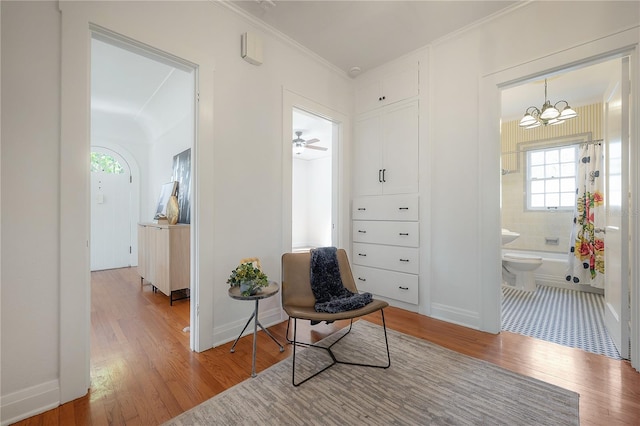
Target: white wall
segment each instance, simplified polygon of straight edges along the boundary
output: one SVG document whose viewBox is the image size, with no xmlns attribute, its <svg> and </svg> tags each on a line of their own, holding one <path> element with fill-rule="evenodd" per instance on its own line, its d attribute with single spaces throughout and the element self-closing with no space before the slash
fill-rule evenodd
<svg viewBox="0 0 640 426">
<path fill-rule="evenodd" d="M 60 204 L 59 200 L 60 148 L 59 138 L 60 128 L 60 23 L 56 3 L 2 2 L 2 47 L 1 52 L 2 70 L 1 189 L 2 201 L 1 352 L 2 421 L 31 408 L 21 405 L 22 394 L 16 392 L 33 387 L 32 392 L 44 395 L 44 405 L 57 395 L 59 364 L 59 236 Z"/>
<path fill-rule="evenodd" d="M 87 76 L 90 21 L 198 64 L 200 80 L 198 201 L 201 219 L 197 250 L 201 265 L 196 278 L 204 289 L 200 315 L 206 329 L 215 331 L 208 336 L 198 336 L 210 343 L 238 334 L 253 306 L 228 300 L 226 278 L 241 257 L 259 256 L 268 275 L 279 281 L 282 240 L 282 97 L 283 87 L 347 115 L 352 111 L 351 79 L 212 2 L 64 2 L 62 22 L 55 2 L 2 2 L 2 124 L 2 169 L 2 422 L 28 415 L 82 395 L 87 383 L 88 353 L 82 341 L 88 336 L 88 294 L 83 283 L 89 278 L 85 242 L 89 235 L 83 197 L 88 188 L 88 162 L 82 161 L 88 148 L 88 91 Z M 251 30 L 264 38 L 265 63 L 258 68 L 240 59 L 240 34 Z M 280 313 L 278 297 L 261 306 L 261 311 Z M 76 79 L 61 77 L 61 57 L 64 72 L 80 73 Z M 61 31 L 63 43 L 70 42 L 73 48 L 61 55 Z"/>
<path fill-rule="evenodd" d="M 555 54 L 559 57 L 550 67 L 564 66 L 559 52 L 596 41 L 601 38 L 638 25 L 640 18 L 640 8 L 637 2 L 579 2 L 554 2 L 552 14 L 546 2 L 531 2 L 493 20 L 434 44 L 431 50 L 430 65 L 430 105 L 435 106 L 429 118 L 429 141 L 432 158 L 429 165 L 420 169 L 430 171 L 432 181 L 430 238 L 431 258 L 430 284 L 431 310 L 433 316 L 472 327 L 495 331 L 499 331 L 499 301 L 497 290 L 499 279 L 499 155 L 498 115 L 487 113 L 488 107 L 499 106 L 499 93 L 495 86 L 487 92 L 481 86 L 484 76 Z M 513 40 L 530 41 L 525 49 Z M 487 133 L 480 133 L 483 126 L 493 128 Z M 494 135 L 495 140 L 482 138 L 484 134 Z"/>
<path fill-rule="evenodd" d="M 331 157 L 309 160 L 293 159 L 293 181 L 292 248 L 298 248 L 319 247 L 331 245 L 332 195 L 332 171 Z"/>
</svg>

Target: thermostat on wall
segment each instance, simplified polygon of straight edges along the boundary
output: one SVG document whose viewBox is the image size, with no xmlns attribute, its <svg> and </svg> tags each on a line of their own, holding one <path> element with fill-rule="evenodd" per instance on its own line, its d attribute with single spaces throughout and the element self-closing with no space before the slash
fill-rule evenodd
<svg viewBox="0 0 640 426">
<path fill-rule="evenodd" d="M 248 62 L 255 65 L 261 65 L 263 61 L 262 45 L 262 41 L 260 37 L 250 32 L 242 33 L 241 40 L 241 57 Z"/>
</svg>

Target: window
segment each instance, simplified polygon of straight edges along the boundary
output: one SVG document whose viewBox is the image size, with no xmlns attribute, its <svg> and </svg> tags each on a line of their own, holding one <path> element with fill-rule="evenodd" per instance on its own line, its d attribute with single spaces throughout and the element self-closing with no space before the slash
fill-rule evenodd
<svg viewBox="0 0 640 426">
<path fill-rule="evenodd" d="M 527 151 L 526 158 L 527 169 L 526 186 L 527 210 L 545 210 L 549 211 L 564 210 L 573 210 L 575 204 L 576 178 L 577 144 L 572 146 L 554 147 Z"/>
<path fill-rule="evenodd" d="M 101 172 L 115 174 L 124 174 L 124 169 L 120 163 L 116 159 L 110 155 L 96 152 L 91 152 L 91 172 Z"/>
</svg>

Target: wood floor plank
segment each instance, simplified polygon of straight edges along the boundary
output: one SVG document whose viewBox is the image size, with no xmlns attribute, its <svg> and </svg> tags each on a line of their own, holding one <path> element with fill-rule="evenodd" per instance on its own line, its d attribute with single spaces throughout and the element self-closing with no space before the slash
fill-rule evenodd
<svg viewBox="0 0 640 426">
<path fill-rule="evenodd" d="M 147 425 L 160 424 L 251 376 L 252 334 L 240 339 L 234 353 L 230 353 L 231 342 L 201 353 L 189 351 L 189 333 L 182 330 L 189 325 L 189 300 L 177 301 L 170 307 L 168 297 L 159 292 L 154 293 L 149 285 L 140 286 L 140 279 L 134 267 L 92 273 L 91 342 L 91 388 L 88 395 L 16 424 L 21 425 Z M 628 363 L 516 334 L 505 332 L 495 335 L 459 326 L 396 308 L 386 308 L 385 317 L 388 328 L 426 340 L 458 352 L 493 363 L 509 370 L 580 393 L 580 419 L 582 425 L 636 425 L 640 416 L 640 375 Z M 263 331 L 258 332 L 257 373 L 290 356 L 292 347 L 286 343 L 287 322 L 270 327 L 270 332 L 286 347 L 283 353 Z M 313 326 L 303 321 L 298 323 L 298 337 L 310 341 L 318 341 L 348 324 L 344 321 Z M 379 312 L 365 318 L 381 325 L 381 318 Z"/>
</svg>

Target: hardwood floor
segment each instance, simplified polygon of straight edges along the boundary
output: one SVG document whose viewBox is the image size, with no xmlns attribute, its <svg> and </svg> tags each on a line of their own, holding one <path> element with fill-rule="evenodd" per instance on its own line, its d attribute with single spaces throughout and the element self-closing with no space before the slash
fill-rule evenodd
<svg viewBox="0 0 640 426">
<path fill-rule="evenodd" d="M 91 389 L 87 396 L 18 423 L 25 425 L 154 425 L 162 423 L 242 381 L 250 378 L 252 345 L 252 335 L 240 339 L 233 354 L 229 352 L 232 342 L 199 354 L 189 351 L 189 335 L 183 329 L 189 325 L 189 301 L 178 301 L 170 308 L 167 296 L 152 292 L 150 286 L 140 287 L 140 279 L 133 268 L 97 272 L 92 274 Z M 508 332 L 493 335 L 450 324 L 396 308 L 387 308 L 384 313 L 389 328 L 430 341 L 461 353 L 491 362 L 510 370 L 572 390 L 580 394 L 580 419 L 582 425 L 619 425 L 640 423 L 640 375 L 628 363 Z M 257 373 L 289 356 L 290 346 L 282 354 L 264 333 L 260 331 L 257 358 Z M 343 325 L 337 324 L 299 327 L 299 334 L 318 341 Z M 281 342 L 285 341 L 286 321 L 268 329 Z M 380 324 L 379 313 L 366 320 Z"/>
</svg>

